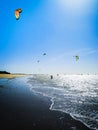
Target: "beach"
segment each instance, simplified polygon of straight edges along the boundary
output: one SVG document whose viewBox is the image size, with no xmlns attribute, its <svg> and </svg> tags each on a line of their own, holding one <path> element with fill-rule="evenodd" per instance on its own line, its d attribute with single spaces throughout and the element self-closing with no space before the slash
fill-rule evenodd
<svg viewBox="0 0 98 130">
<path fill-rule="evenodd" d="M 70 115 L 60 111 L 54 111 L 49 109 L 51 105 L 52 102 L 51 102 L 50 98 L 49 98 L 37 93 L 35 93 L 32 91 L 31 90 L 26 82 L 23 77 L 17 77 L 19 78 L 9 79 L 0 79 L 0 130 L 8 130 L 6 129 L 13 130 L 92 130 L 86 126 L 81 122 L 72 118 Z"/>
<path fill-rule="evenodd" d="M 8 78 L 9 79 L 19 77 L 27 76 L 27 74 L 0 74 L 0 78 Z"/>
</svg>

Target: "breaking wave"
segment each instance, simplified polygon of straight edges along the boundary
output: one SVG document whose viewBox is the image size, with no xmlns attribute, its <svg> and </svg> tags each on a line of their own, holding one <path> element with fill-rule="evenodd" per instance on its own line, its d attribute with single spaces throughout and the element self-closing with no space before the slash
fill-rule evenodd
<svg viewBox="0 0 98 130">
<path fill-rule="evenodd" d="M 68 113 L 73 117 L 78 120 L 79 120 L 91 128 L 98 130 L 98 75 L 53 75 L 54 78 L 51 81 L 50 76 L 51 75 L 34 75 L 28 78 L 28 82 L 32 91 L 38 93 L 42 94 L 44 96 L 50 97 L 52 102 L 51 106 L 50 107 L 51 110 L 57 110 L 62 111 Z"/>
</svg>

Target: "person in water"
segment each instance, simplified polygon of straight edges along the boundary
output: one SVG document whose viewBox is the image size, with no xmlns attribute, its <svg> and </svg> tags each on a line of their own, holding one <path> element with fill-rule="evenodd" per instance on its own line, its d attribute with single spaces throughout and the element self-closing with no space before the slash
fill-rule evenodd
<svg viewBox="0 0 98 130">
<path fill-rule="evenodd" d="M 51 75 L 51 79 L 53 79 L 53 75 Z"/>
</svg>

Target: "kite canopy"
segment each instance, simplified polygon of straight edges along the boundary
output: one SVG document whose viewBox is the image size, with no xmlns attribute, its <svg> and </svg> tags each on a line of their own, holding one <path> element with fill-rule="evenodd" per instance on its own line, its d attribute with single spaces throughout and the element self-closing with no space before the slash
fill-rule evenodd
<svg viewBox="0 0 98 130">
<path fill-rule="evenodd" d="M 43 53 L 43 55 L 46 55 L 46 53 Z"/>
<path fill-rule="evenodd" d="M 79 60 L 79 56 L 77 54 L 75 57 L 76 61 L 78 61 Z"/>
<path fill-rule="evenodd" d="M 18 20 L 20 16 L 20 13 L 23 11 L 21 10 L 23 9 L 19 8 L 15 10 L 15 14 L 16 20 Z"/>
</svg>

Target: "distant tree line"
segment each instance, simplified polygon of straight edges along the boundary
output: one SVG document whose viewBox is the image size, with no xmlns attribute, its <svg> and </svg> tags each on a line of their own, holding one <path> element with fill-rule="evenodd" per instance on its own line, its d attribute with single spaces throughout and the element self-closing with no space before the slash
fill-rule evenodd
<svg viewBox="0 0 98 130">
<path fill-rule="evenodd" d="M 0 74 L 11 74 L 9 72 L 5 71 L 0 71 Z"/>
</svg>

